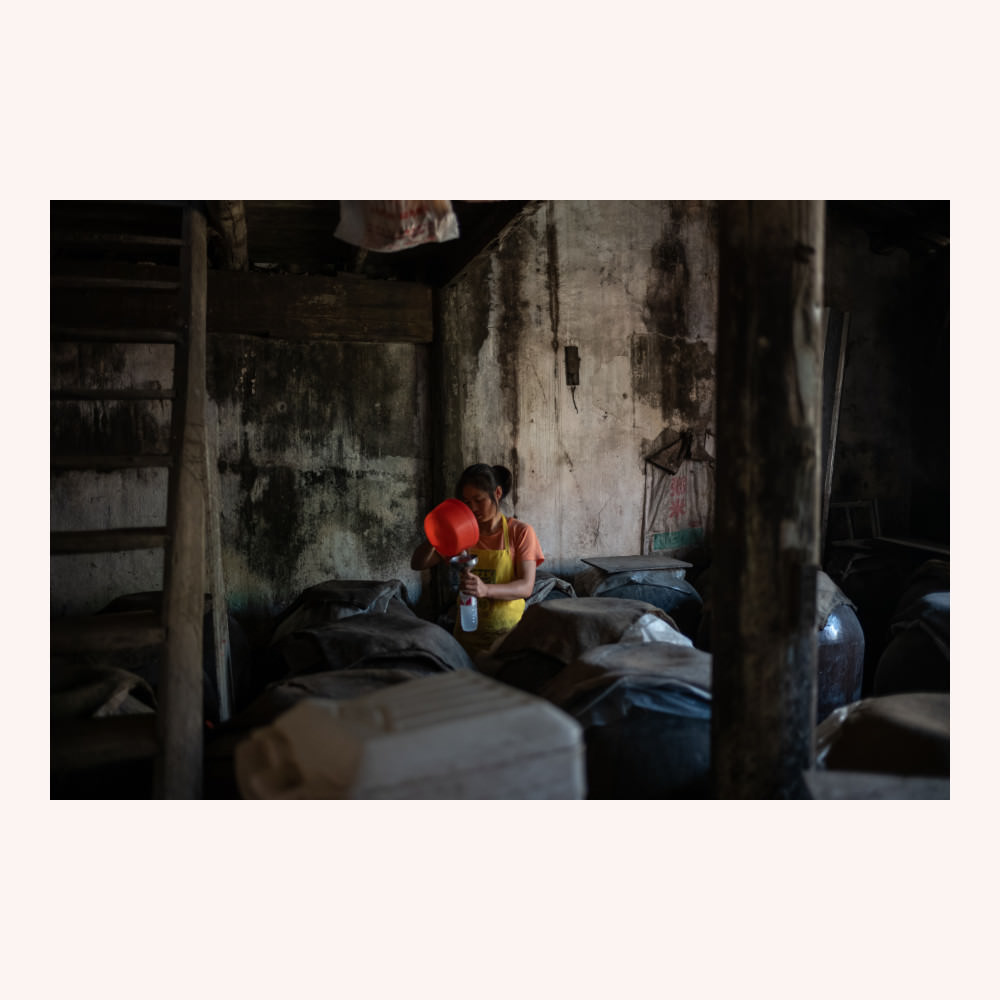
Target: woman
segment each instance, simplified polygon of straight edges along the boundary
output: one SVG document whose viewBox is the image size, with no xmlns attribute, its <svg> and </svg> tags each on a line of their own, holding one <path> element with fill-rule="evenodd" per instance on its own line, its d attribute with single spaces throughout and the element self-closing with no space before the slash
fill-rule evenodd
<svg viewBox="0 0 1000 1000">
<path fill-rule="evenodd" d="M 467 551 L 479 558 L 475 570 L 463 572 L 459 584 L 460 594 L 476 596 L 478 603 L 478 629 L 473 632 L 464 632 L 456 615 L 454 635 L 471 656 L 488 649 L 515 626 L 524 613 L 525 601 L 533 591 L 537 566 L 545 560 L 534 529 L 529 525 L 514 518 L 507 519 L 500 510 L 500 503 L 510 490 L 511 472 L 504 467 L 476 463 L 463 472 L 456 486 L 456 496 L 469 506 L 476 518 L 480 532 L 479 541 Z M 438 564 L 444 558 L 426 541 L 415 550 L 411 559 L 411 569 L 422 570 Z"/>
</svg>

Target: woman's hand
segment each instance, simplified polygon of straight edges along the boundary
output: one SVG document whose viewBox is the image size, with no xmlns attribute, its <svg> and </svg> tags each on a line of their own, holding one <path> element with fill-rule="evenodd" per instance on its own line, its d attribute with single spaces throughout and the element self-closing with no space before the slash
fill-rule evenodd
<svg viewBox="0 0 1000 1000">
<path fill-rule="evenodd" d="M 459 589 L 463 594 L 474 596 L 478 599 L 488 597 L 488 585 L 479 577 L 469 570 L 464 570 L 460 578 Z"/>
</svg>

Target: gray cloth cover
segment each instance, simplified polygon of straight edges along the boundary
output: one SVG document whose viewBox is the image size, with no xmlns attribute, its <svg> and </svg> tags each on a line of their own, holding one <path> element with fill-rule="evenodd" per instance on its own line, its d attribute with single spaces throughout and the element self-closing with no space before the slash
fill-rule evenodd
<svg viewBox="0 0 1000 1000">
<path fill-rule="evenodd" d="M 650 705 L 649 694 L 656 692 L 665 696 L 661 704 L 669 704 L 671 695 L 681 695 L 681 700 L 673 699 L 684 713 L 706 719 L 710 717 L 712 662 L 710 654 L 693 648 L 664 643 L 625 643 L 597 647 L 586 652 L 549 682 L 539 694 L 570 713 L 585 725 L 614 721 L 626 714 L 630 704 Z"/>
<path fill-rule="evenodd" d="M 617 589 L 626 585 L 672 587 L 680 590 L 687 595 L 693 587 L 685 581 L 686 569 L 671 569 L 637 570 L 609 573 L 597 567 L 591 567 L 574 576 L 574 588 L 579 596 L 598 596 L 607 591 Z"/>
<path fill-rule="evenodd" d="M 324 625 L 363 613 L 391 613 L 413 614 L 403 599 L 403 583 L 399 580 L 393 579 L 388 581 L 374 581 L 330 580 L 308 588 L 279 616 L 271 637 L 272 644 L 300 630 Z"/>
<path fill-rule="evenodd" d="M 944 778 L 950 774 L 950 696 L 946 693 L 920 693 L 895 694 L 868 698 L 835 710 L 816 730 L 816 768 Z"/>
<path fill-rule="evenodd" d="M 647 615 L 660 619 L 676 630 L 676 625 L 669 615 L 647 602 L 610 598 L 578 598 L 574 600 L 548 601 L 527 608 L 521 620 L 492 653 L 491 659 L 500 660 L 528 651 L 537 652 L 568 665 L 590 648 L 617 642 L 630 627 Z"/>
<path fill-rule="evenodd" d="M 937 592 L 920 596 L 897 616 L 890 625 L 890 633 L 893 637 L 909 629 L 918 628 L 928 636 L 945 659 L 950 661 L 950 593 Z"/>
<path fill-rule="evenodd" d="M 273 644 L 269 652 L 272 663 L 278 664 L 276 680 L 309 673 L 377 667 L 424 667 L 437 672 L 474 668 L 471 659 L 453 636 L 443 629 L 412 614 L 364 612 L 324 625 L 298 631 Z"/>
<path fill-rule="evenodd" d="M 527 607 L 545 600 L 563 598 L 573 598 L 577 596 L 572 584 L 567 581 L 542 570 L 537 570 L 532 594 L 526 601 Z"/>
<path fill-rule="evenodd" d="M 578 721 L 583 728 L 587 754 L 588 789 L 591 798 L 705 798 L 711 790 L 711 655 L 691 647 L 654 642 L 650 643 L 618 643 L 589 650 L 549 682 L 539 693 Z"/>
</svg>

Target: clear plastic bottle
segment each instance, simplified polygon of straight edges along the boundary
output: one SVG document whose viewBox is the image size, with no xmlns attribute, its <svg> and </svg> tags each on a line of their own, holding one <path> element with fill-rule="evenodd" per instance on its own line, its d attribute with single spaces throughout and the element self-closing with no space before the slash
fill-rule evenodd
<svg viewBox="0 0 1000 1000">
<path fill-rule="evenodd" d="M 464 594 L 459 592 L 459 601 L 460 624 L 463 631 L 469 632 L 476 631 L 478 627 L 478 602 L 476 596 Z M 478 558 L 473 555 L 459 555 L 450 560 L 461 572 L 467 569 L 471 571 L 478 564 Z"/>
</svg>

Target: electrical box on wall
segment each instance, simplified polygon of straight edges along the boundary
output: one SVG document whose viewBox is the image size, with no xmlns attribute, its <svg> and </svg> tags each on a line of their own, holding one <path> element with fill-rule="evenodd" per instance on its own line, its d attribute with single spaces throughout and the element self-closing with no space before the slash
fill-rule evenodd
<svg viewBox="0 0 1000 1000">
<path fill-rule="evenodd" d="M 566 380 L 567 386 L 574 387 L 580 384 L 579 380 L 580 364 L 579 351 L 576 346 L 566 346 L 564 352 L 565 358 Z"/>
</svg>

